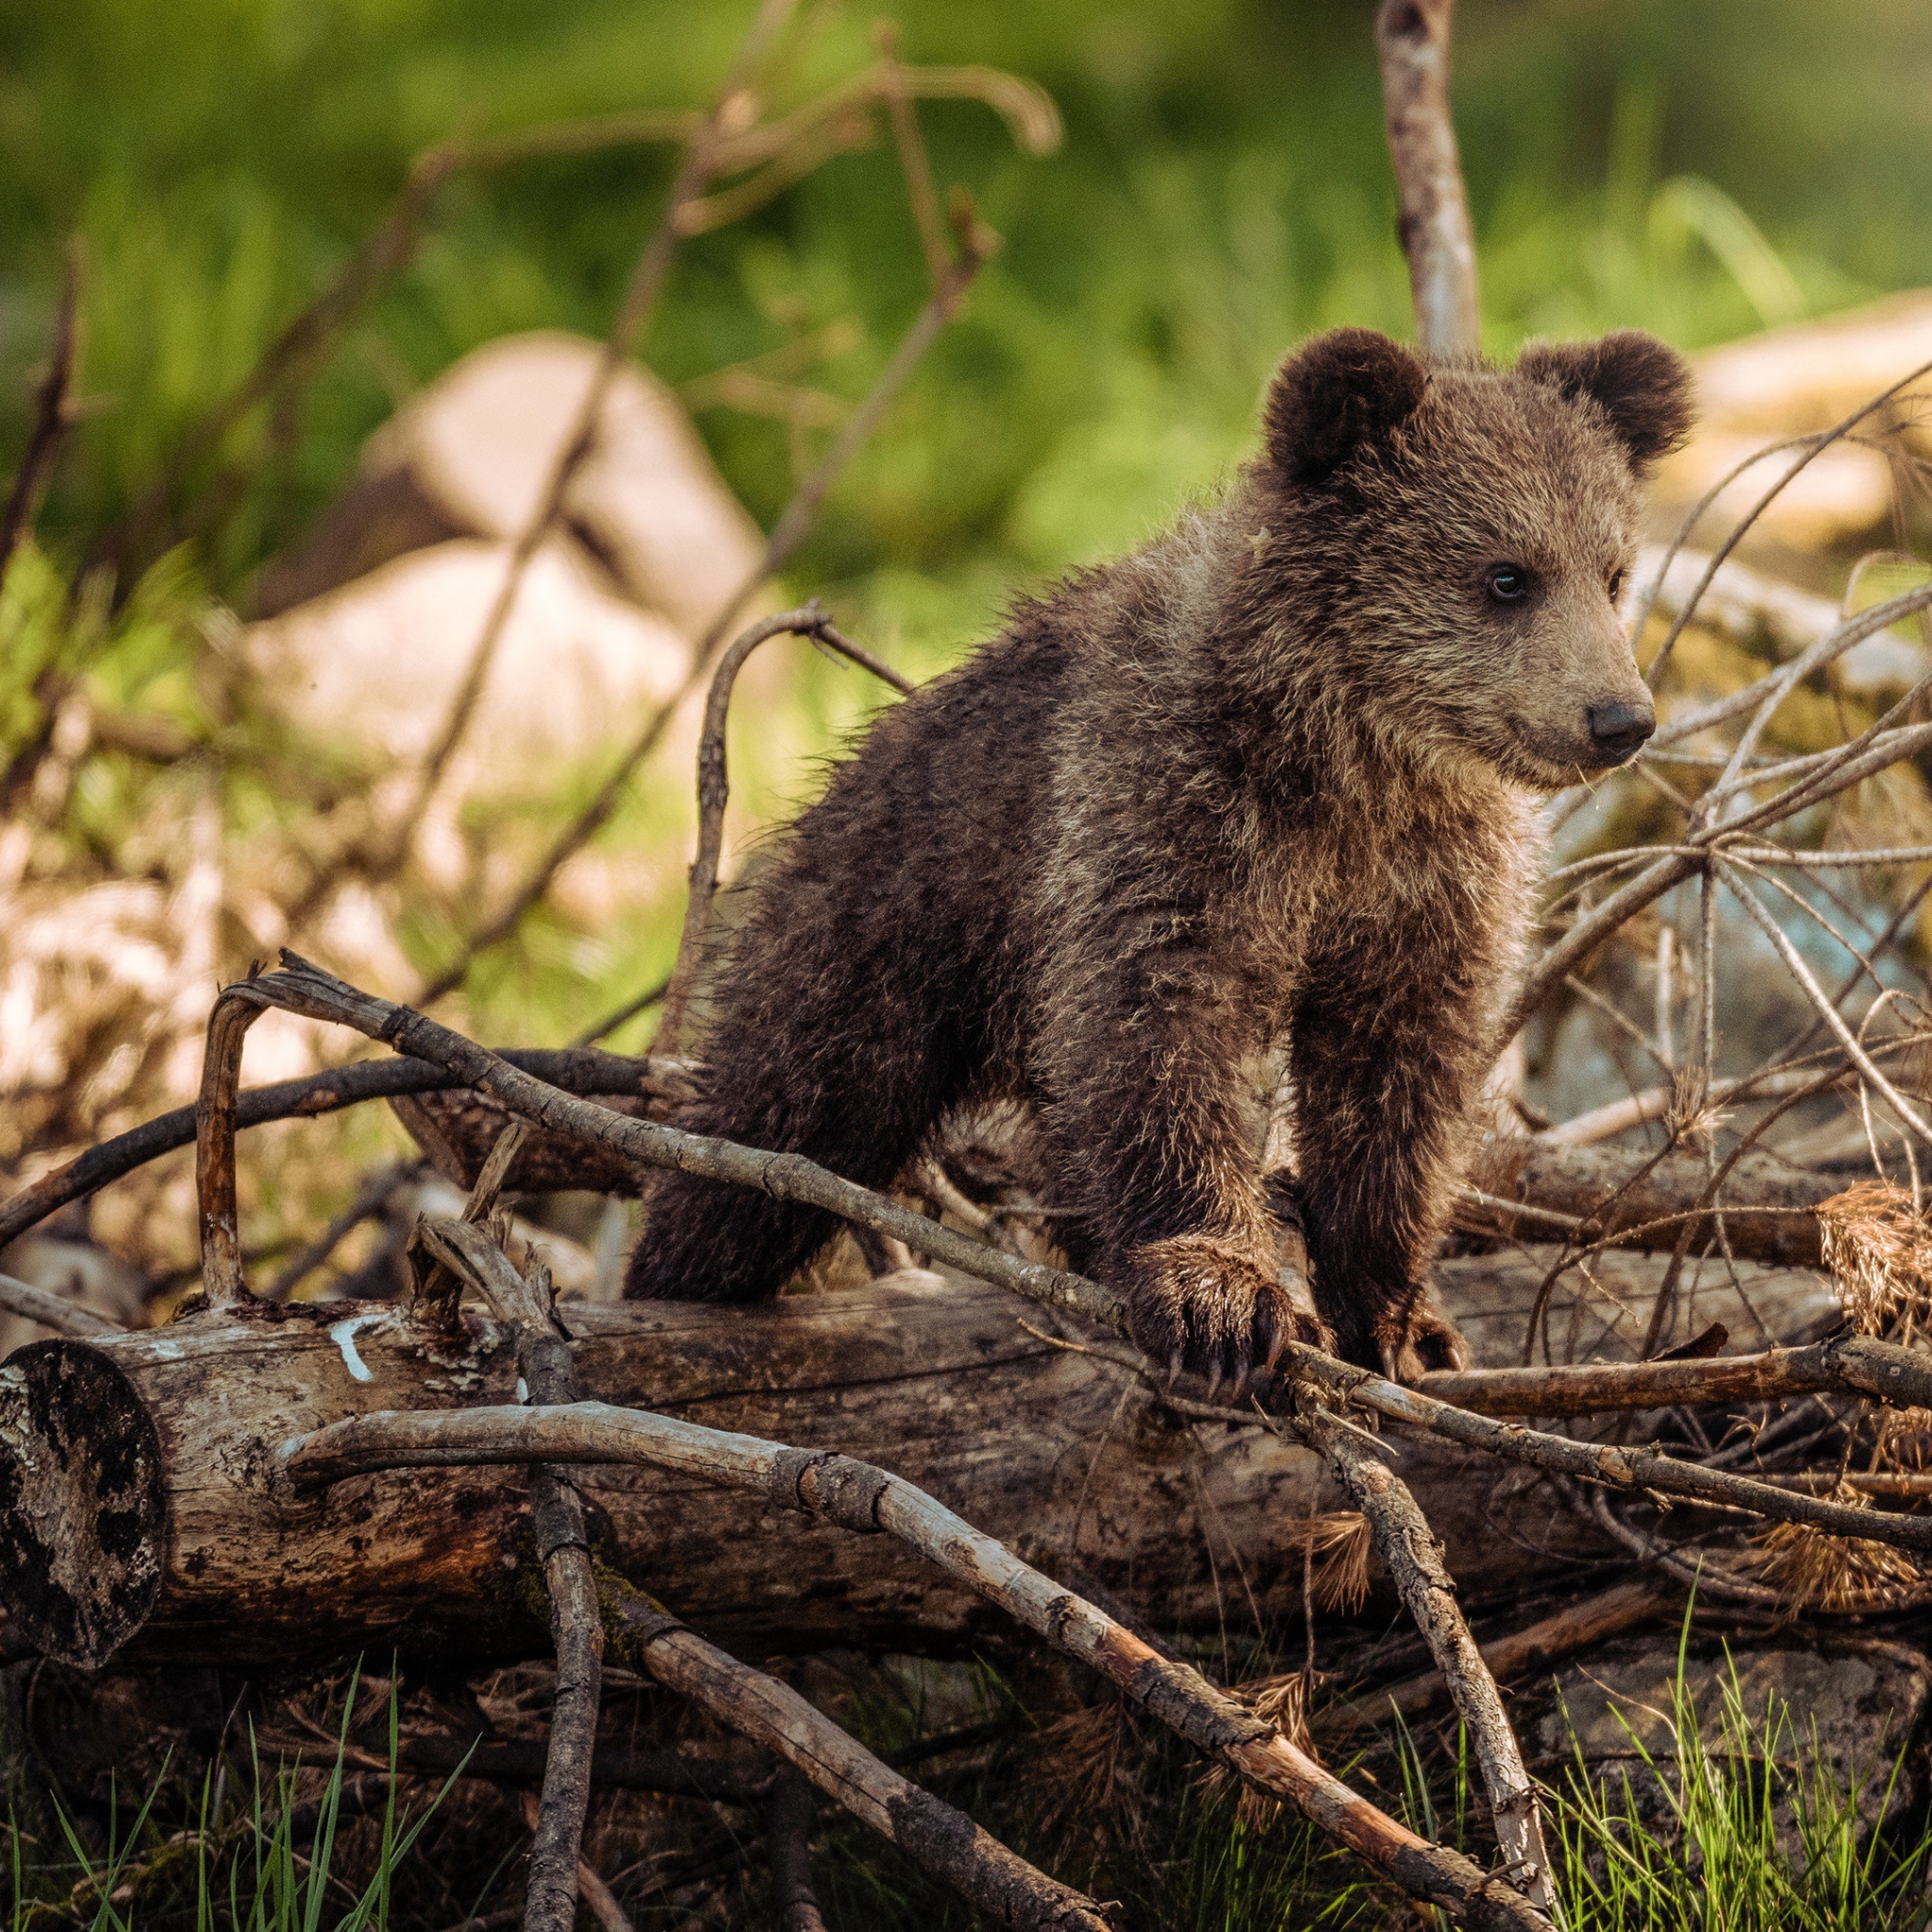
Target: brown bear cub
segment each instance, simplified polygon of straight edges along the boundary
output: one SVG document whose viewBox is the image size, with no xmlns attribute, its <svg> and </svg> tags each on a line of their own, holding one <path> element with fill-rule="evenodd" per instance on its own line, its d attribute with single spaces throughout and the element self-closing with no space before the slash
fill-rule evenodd
<svg viewBox="0 0 1932 1932">
<path fill-rule="evenodd" d="M 767 1149 L 794 1151 L 870 1188 L 887 1187 L 952 1109 L 1002 1095 L 1027 1101 L 1048 1153 L 1056 1225 L 1072 1265 L 1126 1291 L 1139 1344 L 1162 1363 L 1238 1383 L 1292 1335 L 1402 1374 L 1462 1361 L 1461 1342 L 1428 1294 L 1469 1105 L 1495 1053 L 1538 860 L 1533 795 L 1629 759 L 1654 729 L 1654 709 L 1616 610 L 1640 528 L 1640 481 L 1690 425 L 1688 370 L 1673 350 L 1641 333 L 1527 348 L 1512 372 L 1420 356 L 1368 330 L 1338 329 L 1285 361 L 1265 400 L 1265 446 L 1222 499 L 1137 552 L 1020 608 L 1003 636 L 882 715 L 764 874 L 719 975 L 701 1096 L 677 1124 Z M 674 1173 L 656 1191 L 626 1288 L 629 1295 L 741 1302 L 769 1296 L 836 1231 L 830 1215 Z M 1293 1096 L 1293 1192 L 1307 1233 L 1318 1322 L 1281 1289 L 1263 1162 L 1265 1091 L 1284 1067 Z"/>
</svg>

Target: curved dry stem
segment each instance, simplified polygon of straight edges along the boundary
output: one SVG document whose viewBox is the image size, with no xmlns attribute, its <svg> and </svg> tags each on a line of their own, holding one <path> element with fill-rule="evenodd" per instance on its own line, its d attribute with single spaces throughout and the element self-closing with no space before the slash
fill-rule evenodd
<svg viewBox="0 0 1932 1932">
<path fill-rule="evenodd" d="M 200 1097 L 193 1111 L 196 1130 L 196 1185 L 204 1291 L 211 1307 L 222 1311 L 254 1299 L 245 1282 L 238 1225 L 236 1155 L 237 1101 L 243 1044 L 247 1031 L 261 1016 L 262 1005 L 229 988 L 217 998 L 208 1022 Z"/>
<path fill-rule="evenodd" d="M 696 760 L 696 790 L 699 812 L 696 853 L 690 873 L 689 899 L 676 958 L 662 995 L 662 1009 L 653 1045 L 660 1055 L 674 1053 L 682 1031 L 718 884 L 724 815 L 729 794 L 726 763 L 726 730 L 735 679 L 758 647 L 776 635 L 810 637 L 868 670 L 903 694 L 912 688 L 908 679 L 839 632 L 816 602 L 757 623 L 738 637 L 719 660 L 708 698 Z"/>
</svg>

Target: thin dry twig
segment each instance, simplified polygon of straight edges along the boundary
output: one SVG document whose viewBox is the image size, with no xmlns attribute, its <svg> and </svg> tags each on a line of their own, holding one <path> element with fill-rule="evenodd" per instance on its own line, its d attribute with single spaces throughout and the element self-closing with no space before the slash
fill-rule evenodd
<svg viewBox="0 0 1932 1932">
<path fill-rule="evenodd" d="M 1746 1567 L 1762 1573 L 1765 1557 L 1757 1551 L 1747 1552 L 1741 1566 L 1710 1550 L 1684 1551 L 1624 1524 L 1609 1507 L 1608 1493 L 1554 1476 L 1551 1481 L 1579 1512 L 1590 1517 L 1605 1534 L 1648 1566 L 1705 1599 L 1740 1605 L 1770 1612 L 1781 1618 L 1825 1608 L 1820 1601 L 1800 1601 L 1791 1588 L 1746 1573 Z M 1894 1578 L 1874 1586 L 1841 1580 L 1832 1592 L 1832 1612 L 1840 1615 L 1890 1614 L 1932 1603 L 1932 1582 L 1907 1583 Z"/>
<path fill-rule="evenodd" d="M 530 1519 L 552 1610 L 557 1664 L 550 1735 L 526 1891 L 525 1932 L 570 1932 L 574 1924 L 582 1835 L 588 1805 L 601 1692 L 604 1634 L 580 1495 L 566 1474 L 538 1460 L 530 1468 Z M 421 1223 L 425 1247 L 483 1294 L 514 1337 L 519 1372 L 534 1405 L 571 1405 L 581 1396 L 566 1337 L 556 1315 L 547 1269 L 536 1263 L 526 1280 L 475 1220 Z M 474 1191 L 468 1210 L 484 1219 L 525 1130 L 519 1123 L 503 1134 Z"/>
<path fill-rule="evenodd" d="M 1757 897 L 1733 868 L 1719 861 L 1719 870 L 1724 883 L 1765 936 L 1861 1074 L 1884 1095 L 1895 1113 L 1924 1140 L 1932 1142 L 1932 1128 L 1880 1069 L 1831 1003 L 1793 944 Z"/>
<path fill-rule="evenodd" d="M 1699 581 L 1682 606 L 1648 670 L 1648 681 L 1657 688 L 1681 637 L 1725 562 L 1756 523 L 1799 474 L 1826 450 L 1844 439 L 1861 423 L 1932 371 L 1932 362 L 1924 363 L 1863 404 L 1830 429 L 1815 437 L 1792 440 L 1805 452 L 1777 478 L 1713 552 Z M 1732 480 L 1773 451 L 1761 451 L 1715 484 L 1692 510 L 1661 563 L 1655 582 L 1660 586 L 1670 563 L 1698 520 Z"/>
<path fill-rule="evenodd" d="M 1409 1491 L 1383 1458 L 1315 1405 L 1298 1407 L 1288 1422 L 1294 1434 L 1330 1464 L 1370 1525 L 1379 1557 L 1430 1650 L 1475 1748 L 1500 1847 L 1511 1870 L 1532 1903 L 1551 1913 L 1557 1905 L 1541 1808 L 1495 1683 L 1455 1599 L 1455 1586 L 1425 1518 Z"/>
<path fill-rule="evenodd" d="M 581 1031 L 571 1042 L 575 1047 L 589 1047 L 607 1038 L 620 1026 L 663 1000 L 670 989 L 670 978 L 668 974 L 654 985 Z"/>
<path fill-rule="evenodd" d="M 1298 1343 L 1288 1344 L 1293 1371 L 1337 1401 L 1356 1403 L 1388 1418 L 1520 1464 L 1632 1491 L 1647 1491 L 1812 1527 L 1835 1536 L 1865 1539 L 1924 1553 L 1932 1553 L 1932 1518 L 1883 1514 L 1778 1490 L 1727 1471 L 1666 1456 L 1659 1448 L 1590 1443 L 1509 1424 L 1438 1402 L 1435 1397 L 1336 1362 Z M 1848 1380 L 1851 1363 L 1842 1353 L 1826 1357 Z M 1921 1379 L 1932 1374 L 1932 1361 L 1916 1371 Z"/>
<path fill-rule="evenodd" d="M 1736 818 L 1693 829 L 1683 841 L 1653 859 L 1644 870 L 1579 919 L 1541 956 L 1526 977 L 1497 1034 L 1509 1040 L 1549 994 L 1580 961 L 1629 918 L 1714 860 L 1723 841 L 1779 821 L 1840 793 L 1891 760 L 1890 747 L 1867 744 L 1862 738 L 1832 754 L 1833 761 L 1770 800 Z M 1667 743 L 1755 708 L 1765 715 L 1801 682 L 1862 640 L 1932 606 L 1932 585 L 1920 587 L 1854 616 L 1779 670 L 1657 733 L 1656 743 Z"/>
<path fill-rule="evenodd" d="M 510 549 L 501 584 L 483 622 L 457 691 L 381 849 L 370 855 L 348 849 L 313 880 L 290 916 L 297 926 L 325 901 L 340 872 L 353 861 L 384 877 L 398 869 L 474 716 L 531 561 L 557 524 L 573 481 L 594 447 L 596 432 L 612 388 L 628 362 L 656 305 L 680 236 L 677 216 L 716 172 L 716 139 L 766 50 L 793 9 L 796 0 L 764 0 L 708 113 L 693 125 L 663 211 L 639 256 L 569 432 L 558 445 L 538 501 Z"/>
<path fill-rule="evenodd" d="M 929 284 L 936 291 L 942 283 L 953 262 L 928 156 L 920 132 L 907 72 L 899 60 L 899 34 L 896 23 L 881 20 L 874 25 L 879 89 L 885 100 L 926 266 Z"/>
<path fill-rule="evenodd" d="M 76 238 L 68 244 L 49 362 L 37 392 L 32 426 L 0 519 L 0 583 L 4 580 L 16 548 L 31 526 L 42 494 L 75 414 L 71 397 L 78 343 L 78 297 L 82 268 L 81 245 Z"/>
</svg>

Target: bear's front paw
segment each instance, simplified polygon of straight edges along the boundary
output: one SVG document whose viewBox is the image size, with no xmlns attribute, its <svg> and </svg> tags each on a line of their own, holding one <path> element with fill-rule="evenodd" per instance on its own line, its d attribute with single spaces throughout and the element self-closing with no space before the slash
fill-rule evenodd
<svg viewBox="0 0 1932 1932">
<path fill-rule="evenodd" d="M 1188 1235 L 1145 1245 L 1130 1254 L 1129 1326 L 1136 1344 L 1174 1375 L 1186 1371 L 1207 1378 L 1210 1395 L 1227 1381 L 1239 1391 L 1255 1370 L 1272 1368 L 1286 1342 L 1295 1341 L 1328 1351 L 1334 1340 L 1310 1308 L 1302 1305 L 1246 1248 L 1204 1235 Z"/>
<path fill-rule="evenodd" d="M 1464 1337 L 1437 1302 L 1433 1291 L 1425 1288 L 1403 1314 L 1375 1324 L 1375 1338 L 1386 1376 L 1398 1383 L 1412 1384 L 1424 1373 L 1436 1370 L 1461 1370 L 1469 1367 L 1470 1353 Z"/>
</svg>

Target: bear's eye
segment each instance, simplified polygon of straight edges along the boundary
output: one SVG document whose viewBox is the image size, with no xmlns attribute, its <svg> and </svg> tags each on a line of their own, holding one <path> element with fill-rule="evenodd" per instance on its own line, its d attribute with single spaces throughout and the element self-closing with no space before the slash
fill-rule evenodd
<svg viewBox="0 0 1932 1932">
<path fill-rule="evenodd" d="M 1614 604 L 1619 601 L 1624 581 L 1624 571 L 1620 568 L 1611 573 L 1607 588 L 1609 600 Z"/>
<path fill-rule="evenodd" d="M 1489 596 L 1497 603 L 1511 603 L 1521 601 L 1528 595 L 1533 582 L 1532 573 L 1522 566 L 1505 563 L 1491 566 L 1486 575 L 1485 584 Z"/>
</svg>

